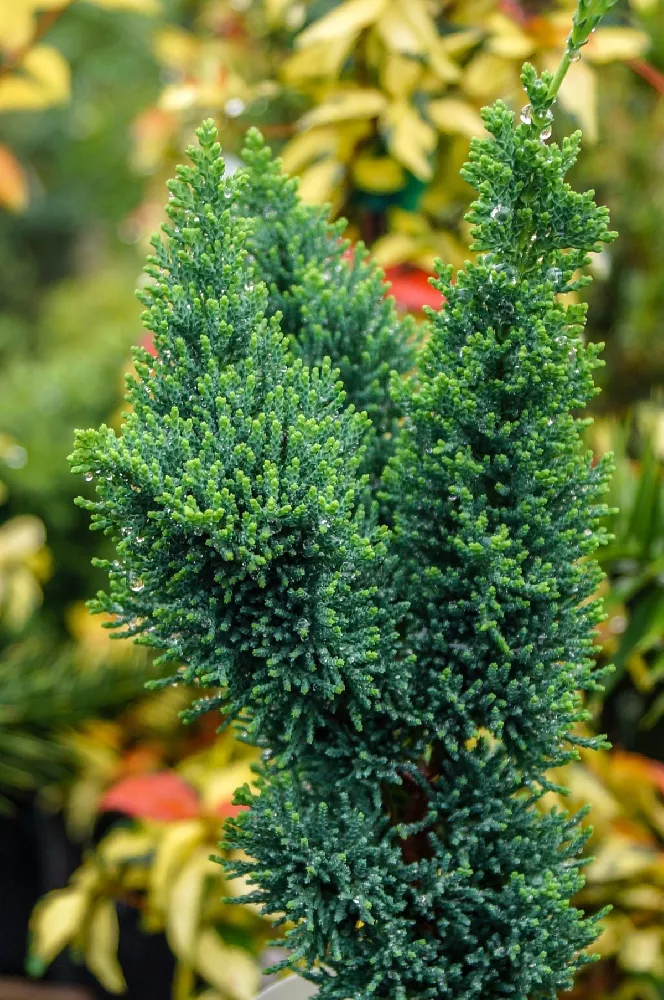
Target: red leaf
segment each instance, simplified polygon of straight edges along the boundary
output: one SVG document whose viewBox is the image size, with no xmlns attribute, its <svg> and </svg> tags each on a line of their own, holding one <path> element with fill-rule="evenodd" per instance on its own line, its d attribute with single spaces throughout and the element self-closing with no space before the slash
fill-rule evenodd
<svg viewBox="0 0 664 1000">
<path fill-rule="evenodd" d="M 150 332 L 141 337 L 139 341 L 139 345 L 147 351 L 151 356 L 156 357 L 159 355 L 154 345 L 153 340 L 153 336 Z"/>
<path fill-rule="evenodd" d="M 161 820 L 176 820 L 192 818 L 200 815 L 200 805 L 195 791 L 177 775 L 170 771 L 163 771 L 154 774 L 136 775 L 123 779 L 109 789 L 99 803 L 99 812 L 116 811 L 132 817 Z"/>
<path fill-rule="evenodd" d="M 630 68 L 645 80 L 660 94 L 664 94 L 664 75 L 650 63 L 645 60 L 635 58 L 628 61 Z"/>
<path fill-rule="evenodd" d="M 386 269 L 386 279 L 391 285 L 390 292 L 394 297 L 398 305 L 404 310 L 414 312 L 421 311 L 425 305 L 437 309 L 441 307 L 444 301 L 442 294 L 430 284 L 429 279 L 432 275 L 419 268 L 409 268 L 401 265 Z"/>
</svg>

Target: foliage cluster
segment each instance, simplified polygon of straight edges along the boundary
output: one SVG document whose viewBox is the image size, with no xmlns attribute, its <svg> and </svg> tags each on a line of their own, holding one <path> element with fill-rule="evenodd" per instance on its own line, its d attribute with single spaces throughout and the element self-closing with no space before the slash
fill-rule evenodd
<svg viewBox="0 0 664 1000">
<path fill-rule="evenodd" d="M 524 67 L 522 78 L 528 99 L 520 120 L 500 100 L 482 113 L 489 139 L 473 141 L 464 174 L 478 195 L 468 216 L 478 257 L 455 276 L 440 264 L 439 284 L 446 306 L 434 315 L 415 379 L 399 380 L 404 341 L 371 267 L 347 295 L 338 339 L 305 367 L 308 310 L 346 290 L 357 261 L 334 261 L 335 230 L 317 244 L 306 232 L 321 229 L 320 212 L 304 215 L 281 196 L 293 183 L 269 168 L 256 134 L 250 140 L 246 168 L 227 178 L 211 121 L 172 184 L 164 242 L 155 239 L 142 295 L 156 354 L 135 350 L 136 378 L 127 380 L 130 410 L 119 430 L 78 431 L 72 467 L 96 483 L 96 500 L 81 499 L 95 527 L 113 538 L 118 558 L 102 562 L 111 583 L 93 607 L 114 616 L 110 625 L 182 665 L 172 679 L 216 691 L 196 707 L 220 707 L 246 741 L 264 750 L 256 795 L 246 788 L 236 802 L 251 807 L 230 823 L 225 845 L 245 851 L 250 860 L 227 862 L 226 869 L 256 888 L 244 898 L 290 924 L 288 966 L 319 985 L 321 996 L 474 997 L 492 991 L 553 997 L 586 961 L 584 949 L 596 937 L 595 922 L 569 905 L 579 887 L 580 817 L 539 806 L 551 783 L 547 772 L 601 742 L 576 731 L 586 717 L 580 693 L 595 691 L 593 631 L 603 616 L 594 595 L 602 574 L 588 558 L 603 541 L 607 461 L 592 463 L 579 438 L 586 422 L 573 415 L 591 399 L 598 350 L 580 340 L 586 309 L 558 298 L 585 285 L 579 272 L 613 235 L 590 193 L 578 196 L 564 179 L 576 160 L 580 135 L 549 146 L 553 104 L 565 72 L 597 24 L 603 6 L 580 4 L 557 75 Z M 397 436 L 369 416 L 355 406 L 359 388 L 373 400 L 382 391 L 374 366 L 345 365 L 351 345 L 363 358 L 385 326 L 395 368 L 392 398 L 406 418 Z M 299 296 L 302 232 L 311 246 L 309 292 Z M 392 450 L 377 491 L 383 510 L 366 493 L 384 465 L 377 444 Z M 376 318 L 358 325 L 354 338 L 343 330 L 360 316 Z M 336 384 L 327 350 L 347 378 Z M 274 309 L 280 283 L 287 307 Z M 321 318 L 316 348 L 330 327 Z"/>
<path fill-rule="evenodd" d="M 96 423 L 115 408 L 117 375 L 137 331 L 129 293 L 137 263 L 131 243 L 159 217 L 162 177 L 178 154 L 190 123 L 208 109 L 219 114 L 225 145 L 234 150 L 247 121 L 264 121 L 274 141 L 290 137 L 290 124 L 306 109 L 292 89 L 271 85 L 302 28 L 287 14 L 291 30 L 266 33 L 263 6 L 255 3 L 248 14 L 225 3 L 189 4 L 185 29 L 151 16 L 133 15 L 130 2 L 113 11 L 82 2 L 71 5 L 40 43 L 61 50 L 72 64 L 72 104 L 48 112 L 3 114 L 3 143 L 22 161 L 25 177 L 3 159 L 2 181 L 19 177 L 19 204 L 25 201 L 27 175 L 32 198 L 28 213 L 16 218 L 0 217 L 2 393 L 3 455 L 9 450 L 4 473 L 11 490 L 0 512 L 3 523 L 2 593 L 6 580 L 22 581 L 15 593 L 36 612 L 26 627 L 48 637 L 37 652 L 41 672 L 47 676 L 57 647 L 70 628 L 81 643 L 77 660 L 107 660 L 109 648 L 81 630 L 70 605 L 96 585 L 87 565 L 90 552 L 100 552 L 99 540 L 85 538 L 81 520 L 71 517 L 72 489 L 63 470 L 72 424 Z M 580 172 L 610 206 L 622 240 L 597 260 L 589 333 L 608 341 L 608 368 L 598 374 L 607 387 L 600 400 L 604 410 L 615 410 L 648 389 L 661 369 L 657 332 L 661 289 L 661 175 L 656 146 L 662 101 L 628 69 L 604 70 L 598 105 L 600 128 L 596 155 L 586 149 Z M 618 451 L 618 471 L 609 501 L 622 506 L 623 517 L 612 525 L 618 542 L 601 553 L 611 586 L 604 591 L 610 616 L 600 635 L 605 663 L 617 657 L 627 668 L 610 697 L 603 720 L 614 741 L 657 756 L 661 749 L 660 731 L 640 725 L 659 683 L 657 665 L 662 650 L 660 553 L 662 534 L 658 505 L 661 501 L 661 407 L 654 401 L 654 421 L 604 420 L 591 439 L 596 452 Z M 508 52 L 513 25 L 523 25 L 524 11 L 512 5 L 501 8 L 501 32 L 486 31 L 491 15 L 486 4 L 480 9 L 452 5 L 466 25 L 483 36 L 476 53 L 493 57 L 497 88 L 507 66 L 512 73 L 523 55 Z M 621 968 L 638 979 L 620 979 L 605 937 L 598 944 L 607 956 L 584 982 L 585 996 L 607 995 L 624 984 L 629 996 L 647 987 L 631 964 Z M 424 187 L 421 204 L 435 226 L 457 224 L 468 192 L 450 183 Z M 351 185 L 347 207 L 357 229 L 370 216 L 374 233 L 420 220 L 407 206 L 367 209 Z M 632 812 L 637 782 L 614 788 L 618 812 L 613 826 L 596 823 L 597 835 L 611 843 Z M 637 13 L 650 38 L 650 60 L 662 68 L 662 7 L 639 4 Z M 43 547 L 44 530 L 31 520 L 26 564 L 3 545 L 21 525 L 10 518 L 37 514 L 46 525 L 50 552 Z M 624 894 L 619 908 L 639 931 L 662 921 L 656 907 L 633 908 Z M 557 16 L 528 8 L 526 31 L 539 47 Z M 441 131 L 439 153 L 448 156 L 450 175 L 465 154 L 466 138 L 447 139 Z M 92 728 L 84 741 L 86 761 L 100 761 L 106 752 L 105 730 Z M 97 795 L 76 791 L 74 812 L 90 817 Z M 149 49 L 155 31 L 157 59 L 168 82 L 158 107 L 158 68 Z M 333 90 L 335 80 L 306 92 L 312 107 Z M 255 92 L 240 89 L 248 62 L 258 71 Z M 465 98 L 465 75 L 442 96 Z M 602 900 L 616 901 L 620 886 L 609 880 Z M 130 169 L 128 126 L 138 112 Z M 110 778 L 96 772 L 87 787 L 103 788 Z M 635 55 L 636 39 L 628 33 L 622 55 Z M 462 251 L 446 242 L 442 254 L 455 261 Z M 221 57 L 233 70 L 224 80 L 217 71 Z M 236 97 L 246 105 L 239 118 L 237 100 L 223 113 L 225 103 Z M 48 282 L 70 274 L 68 283 L 48 289 Z M 2 7 L 4 16 L 25 5 L 18 2 Z M 343 71 L 349 84 L 355 57 Z M 66 715 L 52 719 L 55 730 L 68 719 Z M 14 680 L 22 661 L 12 659 Z M 45 583 L 45 605 L 36 606 Z M 353 57 L 362 53 L 358 36 Z"/>
</svg>

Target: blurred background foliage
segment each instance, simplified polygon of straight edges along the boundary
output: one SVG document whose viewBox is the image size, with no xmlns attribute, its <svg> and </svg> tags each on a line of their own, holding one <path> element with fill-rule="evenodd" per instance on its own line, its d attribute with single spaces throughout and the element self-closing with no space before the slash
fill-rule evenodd
<svg viewBox="0 0 664 1000">
<path fill-rule="evenodd" d="M 543 69 L 557 60 L 572 6 L 563 0 L 0 0 L 0 896 L 0 975 L 44 974 L 54 980 L 83 982 L 98 998 L 125 991 L 132 1000 L 249 1000 L 259 984 L 257 957 L 267 944 L 267 927 L 254 912 L 225 905 L 222 872 L 210 862 L 234 786 L 249 776 L 250 755 L 210 718 L 187 730 L 177 719 L 187 700 L 180 691 L 144 692 L 154 670 L 144 653 L 113 641 L 82 604 L 101 583 L 89 560 L 103 550 L 105 540 L 90 534 L 72 498 L 89 487 L 70 476 L 66 462 L 74 427 L 118 420 L 131 345 L 143 340 L 134 292 L 148 238 L 162 220 L 165 184 L 203 116 L 216 117 L 231 170 L 248 124 L 259 124 L 310 201 L 326 201 L 349 220 L 349 235 L 370 243 L 402 308 L 415 311 L 440 301 L 426 281 L 437 255 L 458 266 L 468 255 L 464 215 L 471 193 L 457 175 L 472 135 L 481 134 L 480 106 L 500 96 L 520 110 L 519 67 L 526 57 Z M 596 949 L 601 959 L 578 981 L 577 997 L 664 1000 L 664 530 L 664 0 L 621 0 L 569 75 L 554 129 L 584 128 L 584 150 L 574 178 L 608 204 L 621 240 L 593 260 L 588 336 L 607 343 L 589 445 L 598 453 L 615 452 L 613 542 L 602 551 L 607 618 L 598 636 L 601 663 L 615 663 L 605 695 L 591 706 L 596 727 L 608 732 L 615 749 L 583 757 L 562 776 L 572 791 L 566 807 L 592 801 L 591 863 L 581 904 L 593 908 L 614 905 Z"/>
</svg>

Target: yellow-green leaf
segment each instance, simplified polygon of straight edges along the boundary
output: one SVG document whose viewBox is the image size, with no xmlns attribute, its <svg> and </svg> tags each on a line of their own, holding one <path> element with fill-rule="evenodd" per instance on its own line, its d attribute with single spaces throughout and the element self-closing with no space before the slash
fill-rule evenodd
<svg viewBox="0 0 664 1000">
<path fill-rule="evenodd" d="M 375 118 L 387 105 L 387 98 L 379 90 L 367 88 L 352 88 L 341 90 L 332 95 L 328 99 L 301 118 L 300 125 L 302 129 L 353 119 Z"/>
<path fill-rule="evenodd" d="M 0 525 L 0 566 L 6 566 L 22 562 L 39 550 L 44 543 L 46 537 L 43 522 L 38 518 L 32 515 L 19 515 Z"/>
<path fill-rule="evenodd" d="M 415 56 L 422 56 L 426 50 L 423 43 L 417 36 L 412 27 L 400 12 L 391 5 L 376 26 L 376 31 L 388 50 L 406 55 Z"/>
<path fill-rule="evenodd" d="M 103 838 L 96 851 L 101 863 L 110 866 L 124 865 L 145 857 L 151 853 L 154 847 L 154 839 L 147 831 L 139 829 L 132 829 L 120 828 L 113 831 Z"/>
<path fill-rule="evenodd" d="M 334 199 L 335 192 L 338 192 L 344 176 L 343 166 L 336 160 L 329 158 L 312 165 L 300 175 L 299 192 L 303 201 L 309 204 L 319 204 L 326 203 Z"/>
<path fill-rule="evenodd" d="M 618 954 L 618 962 L 625 968 L 637 973 L 650 973 L 659 977 L 664 971 L 664 933 L 660 927 L 635 928 L 623 938 Z"/>
<path fill-rule="evenodd" d="M 86 0 L 93 5 L 112 10 L 130 11 L 150 15 L 155 15 L 159 13 L 161 9 L 161 3 L 157 0 Z"/>
<path fill-rule="evenodd" d="M 483 102 L 492 100 L 497 93 L 507 97 L 521 91 L 517 72 L 514 65 L 493 53 L 481 51 L 472 58 L 464 70 L 461 82 L 461 88 L 468 96 Z"/>
<path fill-rule="evenodd" d="M 379 239 L 372 247 L 372 255 L 379 264 L 385 268 L 393 266 L 409 261 L 421 248 L 421 239 L 408 234 L 393 232 Z"/>
<path fill-rule="evenodd" d="M 651 848 L 641 845 L 621 836 L 615 835 L 602 843 L 597 849 L 593 860 L 586 870 L 586 877 L 589 884 L 610 881 L 621 880 L 644 874 L 657 861 L 657 853 Z"/>
<path fill-rule="evenodd" d="M 311 161 L 332 155 L 335 151 L 337 146 L 337 131 L 333 128 L 316 128 L 297 134 L 286 146 L 281 155 L 283 170 L 289 174 L 296 174 Z"/>
<path fill-rule="evenodd" d="M 405 174 L 403 168 L 393 159 L 389 157 L 374 157 L 367 155 L 361 155 L 353 165 L 353 179 L 357 187 L 372 193 L 390 193 L 400 189 L 405 183 Z"/>
<path fill-rule="evenodd" d="M 632 7 L 641 14 L 648 14 L 655 10 L 657 6 L 658 0 L 630 0 L 630 6 Z"/>
<path fill-rule="evenodd" d="M 440 48 L 449 55 L 461 55 L 474 46 L 482 37 L 482 33 L 475 28 L 464 29 L 466 30 L 455 31 L 445 35 L 440 40 Z"/>
<path fill-rule="evenodd" d="M 647 885 L 643 885 L 631 886 L 623 891 L 618 895 L 617 900 L 621 906 L 631 910 L 641 910 L 664 913 L 664 891 L 652 885 Z"/>
<path fill-rule="evenodd" d="M 643 54 L 648 47 L 649 43 L 648 37 L 645 33 L 634 28 L 626 27 L 599 27 L 592 36 L 584 53 L 589 61 L 600 64 L 615 61 L 622 61 L 637 57 Z"/>
<path fill-rule="evenodd" d="M 390 96 L 397 99 L 402 99 L 411 95 L 418 86 L 422 76 L 422 64 L 417 60 L 399 53 L 390 53 L 384 61 L 381 71 L 381 80 L 383 87 Z"/>
<path fill-rule="evenodd" d="M 260 984 L 260 972 L 257 962 L 243 949 L 225 944 L 213 929 L 204 929 L 198 938 L 197 947 L 196 968 L 204 979 L 223 993 L 229 995 L 232 1000 L 254 1000 Z"/>
<path fill-rule="evenodd" d="M 210 851 L 206 848 L 198 848 L 182 867 L 170 887 L 166 920 L 166 934 L 174 954 L 188 962 L 193 962 L 200 934 L 200 921 L 204 887 L 206 879 L 216 875 L 221 883 L 221 870 L 210 859 Z"/>
<path fill-rule="evenodd" d="M 439 32 L 430 12 L 430 6 L 422 0 L 392 0 L 400 12 L 401 16 L 409 26 L 413 34 L 425 51 L 430 65 L 442 82 L 455 82 L 459 76 L 459 68 L 450 58 L 445 49 L 441 44 Z"/>
<path fill-rule="evenodd" d="M 293 53 L 283 64 L 280 71 L 280 77 L 285 84 L 296 85 L 314 79 L 333 78 L 338 76 L 342 64 L 347 56 L 349 47 L 348 39 L 343 38 L 317 42 Z"/>
<path fill-rule="evenodd" d="M 64 102 L 69 97 L 70 79 L 69 64 L 59 51 L 53 47 L 42 45 L 29 50 L 20 64 L 21 74 L 10 74 L 0 80 L 0 111 L 9 110 L 27 110 L 43 108 Z"/>
<path fill-rule="evenodd" d="M 38 972 L 47 967 L 62 950 L 68 944 L 77 936 L 83 927 L 90 900 L 89 893 L 78 887 L 53 891 L 37 903 L 30 920 L 30 967 Z"/>
<path fill-rule="evenodd" d="M 300 33 L 296 40 L 297 47 L 302 47 L 317 42 L 326 42 L 342 38 L 351 40 L 361 31 L 378 20 L 384 12 L 388 0 L 347 0 L 327 14 L 310 25 Z"/>
<path fill-rule="evenodd" d="M 126 984 L 117 957 L 119 930 L 117 915 L 114 902 L 110 899 L 104 899 L 97 904 L 90 919 L 85 942 L 85 959 L 88 967 L 105 989 L 112 993 L 123 993 L 126 989 Z"/>
<path fill-rule="evenodd" d="M 459 98 L 444 98 L 430 102 L 427 108 L 428 115 L 439 130 L 446 134 L 455 134 L 466 135 L 470 137 L 481 135 L 484 131 L 484 125 L 480 114 L 470 103 Z"/>
<path fill-rule="evenodd" d="M 196 36 L 185 30 L 171 25 L 160 30 L 154 37 L 153 46 L 155 54 L 160 62 L 168 66 L 183 70 L 189 68 L 200 54 L 201 45 Z"/>
<path fill-rule="evenodd" d="M 32 5 L 14 0 L 4 0 L 0 5 L 0 49 L 6 52 L 13 52 L 22 50 L 30 41 L 34 30 L 34 26 Z"/>
<path fill-rule="evenodd" d="M 576 118 L 583 131 L 587 141 L 593 143 L 597 141 L 597 121 L 598 107 L 597 84 L 595 73 L 591 67 L 582 60 L 571 65 L 559 91 L 559 100 L 562 106 Z"/>
<path fill-rule="evenodd" d="M 432 126 L 425 122 L 409 104 L 404 101 L 392 103 L 383 116 L 383 123 L 387 129 L 388 148 L 394 157 L 420 179 L 427 180 L 432 176 L 433 170 L 429 158 L 436 145 L 436 133 Z"/>
<path fill-rule="evenodd" d="M 172 882 L 175 872 L 204 838 L 205 831 L 203 823 L 197 819 L 168 825 L 156 844 L 154 860 L 150 868 L 149 876 L 150 880 L 151 904 L 158 909 L 166 910 L 168 890 Z"/>
<path fill-rule="evenodd" d="M 270 24 L 279 24 L 282 20 L 284 15 L 293 2 L 293 0 L 264 0 L 264 5 L 266 16 Z"/>
<path fill-rule="evenodd" d="M 206 808 L 211 809 L 226 803 L 230 804 L 237 789 L 247 783 L 251 784 L 255 780 L 249 761 L 240 761 L 229 765 L 224 768 L 212 773 L 201 790 L 202 803 Z"/>
<path fill-rule="evenodd" d="M 487 26 L 489 33 L 489 38 L 487 44 L 487 50 L 505 59 L 511 59 L 522 61 L 531 55 L 535 47 L 534 39 L 523 31 L 514 19 L 500 12 L 496 12 L 487 20 Z"/>
</svg>

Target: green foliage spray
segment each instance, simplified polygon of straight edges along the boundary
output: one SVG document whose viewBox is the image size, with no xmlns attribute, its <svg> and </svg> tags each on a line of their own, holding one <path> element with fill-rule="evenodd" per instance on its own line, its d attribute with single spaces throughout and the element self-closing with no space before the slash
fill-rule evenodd
<svg viewBox="0 0 664 1000">
<path fill-rule="evenodd" d="M 605 210 L 564 180 L 578 153 L 580 135 L 550 144 L 552 108 L 560 82 L 604 10 L 593 1 L 580 6 L 556 77 L 525 67 L 522 80 L 530 102 L 517 117 L 500 101 L 483 113 L 488 137 L 474 140 L 464 175 L 479 193 L 470 213 L 477 259 L 455 277 L 441 264 L 437 285 L 445 297 L 413 374 L 413 327 L 398 318 L 378 271 L 361 247 L 348 260 L 340 226 L 298 201 L 296 182 L 285 178 L 255 132 L 248 137 L 244 168 L 227 178 L 212 122 L 205 123 L 172 187 L 164 240 L 155 240 L 143 300 L 158 357 L 137 349 L 127 397 L 131 407 L 118 434 L 107 427 L 78 433 L 72 471 L 96 479 L 96 498 L 79 501 L 115 543 L 116 559 L 104 562 L 110 585 L 92 606 L 113 616 L 112 625 L 178 665 L 173 679 L 202 689 L 198 710 L 215 708 L 262 752 L 256 789 L 237 793 L 246 810 L 226 828 L 226 842 L 251 860 L 230 862 L 231 874 L 249 876 L 249 896 L 288 928 L 289 966 L 318 985 L 323 999 L 462 1000 L 549 997 L 570 986 L 598 926 L 569 904 L 581 885 L 579 819 L 544 808 L 548 770 L 575 757 L 577 745 L 599 745 L 577 735 L 583 693 L 597 689 L 592 633 L 603 615 L 594 594 L 602 574 L 590 557 L 601 541 L 608 466 L 582 449 L 580 411 L 592 396 L 598 349 L 580 339 L 586 310 L 559 298 L 589 281 L 578 276 L 593 252 L 612 239 Z"/>
</svg>

